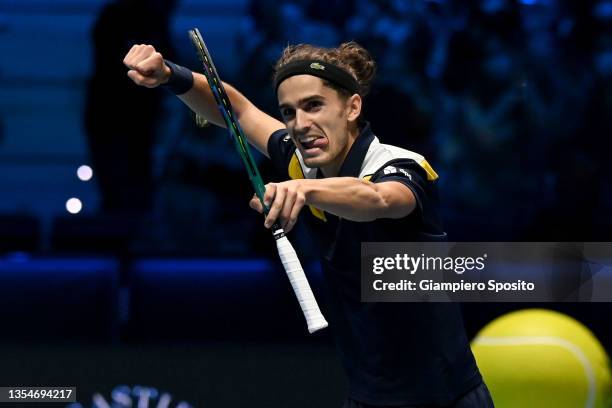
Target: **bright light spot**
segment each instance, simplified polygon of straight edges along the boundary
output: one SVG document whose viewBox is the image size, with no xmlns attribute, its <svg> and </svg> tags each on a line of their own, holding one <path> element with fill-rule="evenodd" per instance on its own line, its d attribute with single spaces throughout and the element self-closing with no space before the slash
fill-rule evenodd
<svg viewBox="0 0 612 408">
<path fill-rule="evenodd" d="M 80 212 L 82 208 L 82 204 L 80 200 L 77 198 L 70 198 L 66 203 L 66 210 L 72 214 L 76 214 Z"/>
<path fill-rule="evenodd" d="M 93 175 L 93 171 L 91 167 L 86 165 L 81 165 L 77 170 L 77 175 L 79 179 L 83 181 L 87 181 L 91 179 Z"/>
</svg>

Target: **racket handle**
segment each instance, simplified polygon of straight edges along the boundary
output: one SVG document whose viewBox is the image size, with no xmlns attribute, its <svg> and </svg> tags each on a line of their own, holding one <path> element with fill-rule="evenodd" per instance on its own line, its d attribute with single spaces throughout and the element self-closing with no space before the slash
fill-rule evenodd
<svg viewBox="0 0 612 408">
<path fill-rule="evenodd" d="M 292 245 L 286 237 L 282 236 L 276 240 L 278 252 L 286 272 L 307 322 L 309 333 L 313 333 L 328 326 L 328 324 L 321 312 L 296 253 Z"/>
</svg>

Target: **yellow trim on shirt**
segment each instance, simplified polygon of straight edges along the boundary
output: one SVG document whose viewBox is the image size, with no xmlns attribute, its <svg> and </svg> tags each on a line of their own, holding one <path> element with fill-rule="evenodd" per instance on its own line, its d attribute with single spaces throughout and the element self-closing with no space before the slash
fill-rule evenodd
<svg viewBox="0 0 612 408">
<path fill-rule="evenodd" d="M 438 175 L 430 165 L 427 161 L 427 160 L 424 159 L 418 164 L 426 171 L 427 175 L 427 179 L 428 181 L 432 181 L 438 179 Z"/>
<path fill-rule="evenodd" d="M 288 173 L 291 179 L 304 179 L 305 177 L 298 158 L 295 152 L 292 156 L 288 166 Z M 312 214 L 323 221 L 327 221 L 325 216 L 325 212 L 313 206 L 309 205 L 309 208 Z"/>
</svg>

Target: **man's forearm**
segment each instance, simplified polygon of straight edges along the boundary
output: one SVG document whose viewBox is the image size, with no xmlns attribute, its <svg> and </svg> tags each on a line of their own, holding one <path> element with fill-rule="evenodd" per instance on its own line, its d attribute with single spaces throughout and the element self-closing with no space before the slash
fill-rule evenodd
<svg viewBox="0 0 612 408">
<path fill-rule="evenodd" d="M 274 131 L 284 128 L 284 124 L 261 111 L 256 107 L 242 94 L 235 88 L 227 83 L 223 82 L 223 86 L 229 99 L 236 117 L 250 144 L 256 147 L 264 155 L 268 156 L 267 147 L 269 137 Z M 205 76 L 197 73 L 193 73 L 193 85 L 190 90 L 178 96 L 191 110 L 202 116 L 210 122 L 221 127 L 226 127 L 224 119 L 220 112 L 211 89 Z"/>
<path fill-rule="evenodd" d="M 396 182 L 392 183 L 397 189 L 405 191 L 391 191 L 388 184 L 382 188 L 380 184 L 373 183 L 358 178 L 348 177 L 334 177 L 324 179 L 304 180 L 304 191 L 306 203 L 345 219 L 360 222 L 372 221 L 379 218 L 399 218 L 408 214 L 414 209 L 414 197 L 409 189 Z"/>
<path fill-rule="evenodd" d="M 215 99 L 204 75 L 194 72 L 194 86 L 187 92 L 177 97 L 186 104 L 191 110 L 207 119 L 210 122 L 218 126 L 226 127 L 225 123 L 218 109 Z M 224 87 L 235 111 L 236 115 L 240 116 L 240 110 L 244 103 L 241 99 L 244 98 L 237 90 L 225 82 Z"/>
</svg>

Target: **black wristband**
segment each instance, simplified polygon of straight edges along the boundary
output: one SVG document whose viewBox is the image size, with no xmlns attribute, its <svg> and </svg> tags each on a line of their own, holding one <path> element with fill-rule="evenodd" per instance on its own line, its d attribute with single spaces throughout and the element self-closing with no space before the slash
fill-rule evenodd
<svg viewBox="0 0 612 408">
<path fill-rule="evenodd" d="M 161 86 L 176 95 L 180 95 L 185 93 L 189 91 L 193 86 L 194 81 L 193 74 L 189 69 L 173 63 L 167 60 L 164 60 L 166 65 L 171 70 L 171 74 L 168 81 Z"/>
</svg>

